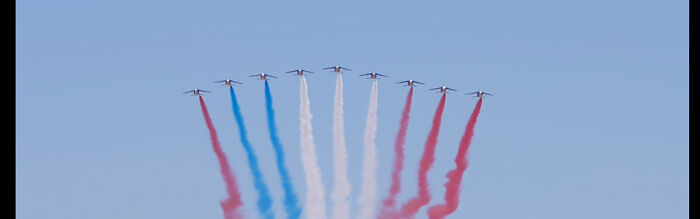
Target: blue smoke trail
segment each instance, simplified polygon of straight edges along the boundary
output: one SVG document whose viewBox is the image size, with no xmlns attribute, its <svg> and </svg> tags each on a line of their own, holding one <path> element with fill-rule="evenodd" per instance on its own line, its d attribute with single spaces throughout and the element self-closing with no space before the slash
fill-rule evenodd
<svg viewBox="0 0 700 219">
<path fill-rule="evenodd" d="M 272 204 L 272 199 L 268 191 L 267 186 L 264 181 L 258 163 L 258 159 L 247 137 L 247 132 L 236 96 L 233 87 L 230 87 L 230 93 L 232 102 L 233 112 L 236 119 L 240 137 L 240 141 L 246 151 L 248 162 L 254 181 L 254 186 L 258 193 L 257 207 L 260 214 L 265 218 L 270 219 L 274 219 L 274 212 L 270 211 Z"/>
<path fill-rule="evenodd" d="M 287 212 L 288 218 L 293 219 L 299 218 L 302 210 L 297 205 L 297 197 L 293 190 L 290 177 L 288 173 L 287 168 L 284 162 L 284 154 L 281 142 L 278 137 L 277 132 L 274 115 L 274 112 L 271 94 L 268 82 L 265 80 L 265 91 L 266 105 L 268 120 L 268 124 L 270 136 L 277 158 L 277 165 L 281 180 L 282 180 L 282 186 L 284 190 L 284 199 L 285 211 Z"/>
</svg>

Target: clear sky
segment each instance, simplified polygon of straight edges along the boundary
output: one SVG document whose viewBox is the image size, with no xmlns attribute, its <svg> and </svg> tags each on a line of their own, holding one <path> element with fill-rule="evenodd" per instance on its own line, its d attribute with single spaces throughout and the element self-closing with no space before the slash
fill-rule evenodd
<svg viewBox="0 0 700 219">
<path fill-rule="evenodd" d="M 448 95 L 434 166 L 429 173 L 430 190 L 434 197 L 430 205 L 441 203 L 446 173 L 454 166 L 453 157 L 476 99 L 463 94 L 480 88 L 497 96 L 485 99 L 471 148 L 470 165 L 463 178 L 459 209 L 448 218 L 689 218 L 689 1 L 597 1 L 360 1 L 155 1 L 21 0 L 16 2 L 16 208 L 17 218 L 223 218 L 218 202 L 227 196 L 197 99 L 182 92 L 196 88 L 214 91 L 204 97 L 242 191 L 245 215 L 256 218 L 253 184 L 235 124 L 227 88 L 212 83 L 227 77 L 246 83 L 236 88 L 251 140 L 271 192 L 277 217 L 283 218 L 282 194 L 265 117 L 263 83 L 246 76 L 264 71 L 280 77 L 270 81 L 279 128 L 295 190 L 303 203 L 306 191 L 300 151 L 299 126 L 299 79 L 282 73 L 300 67 L 317 72 L 308 78 L 315 142 L 326 193 L 328 216 L 333 206 L 329 196 L 333 188 L 332 109 L 336 75 L 319 70 L 338 63 L 354 71 L 345 73 L 345 114 L 352 210 L 357 211 L 361 180 L 362 141 L 371 82 L 356 75 L 377 71 L 390 77 L 379 81 L 378 120 L 378 198 L 386 198 L 393 158 L 393 144 L 407 88 L 396 85 L 396 81 L 414 79 L 428 84 L 416 90 L 409 128 L 401 203 L 416 193 L 416 171 L 439 95 L 426 89 L 444 84 L 459 91 Z M 426 218 L 425 207 L 417 215 Z"/>
</svg>

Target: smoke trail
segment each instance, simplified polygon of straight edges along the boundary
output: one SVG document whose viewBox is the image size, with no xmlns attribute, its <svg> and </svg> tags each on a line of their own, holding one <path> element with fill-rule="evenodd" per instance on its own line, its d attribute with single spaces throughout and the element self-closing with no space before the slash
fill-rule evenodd
<svg viewBox="0 0 700 219">
<path fill-rule="evenodd" d="M 403 109 L 398 132 L 395 141 L 394 149 L 395 153 L 395 159 L 392 172 L 392 181 L 389 192 L 389 196 L 383 201 L 383 205 L 380 214 L 380 218 L 389 218 L 393 217 L 396 198 L 401 189 L 401 173 L 403 169 L 404 151 L 404 147 L 407 129 L 409 123 L 413 92 L 413 87 L 411 87 L 406 98 L 405 105 Z"/>
<path fill-rule="evenodd" d="M 351 190 L 351 186 L 348 181 L 347 174 L 347 157 L 344 132 L 343 91 L 343 82 L 341 74 L 337 74 L 336 91 L 335 90 L 333 130 L 334 134 L 334 181 L 335 183 L 332 198 L 334 203 L 333 216 L 334 219 L 345 219 L 349 218 L 350 208 L 347 198 L 350 194 Z"/>
<path fill-rule="evenodd" d="M 443 94 L 433 119 L 433 123 L 428 137 L 420 163 L 418 175 L 418 195 L 410 200 L 402 206 L 401 211 L 402 218 L 411 218 L 419 211 L 421 207 L 429 203 L 431 199 L 431 195 L 428 189 L 427 173 L 430 169 L 435 159 L 434 155 L 440 129 L 441 119 L 444 110 L 446 94 Z"/>
<path fill-rule="evenodd" d="M 220 203 L 226 219 L 241 218 L 238 210 L 242 205 L 242 203 L 236 180 L 228 163 L 226 156 L 222 150 L 219 142 L 217 134 L 210 117 L 206 106 L 202 97 L 199 95 L 199 101 L 211 139 L 213 148 L 218 159 L 220 167 L 220 170 L 225 182 L 227 191 L 229 198 Z"/>
<path fill-rule="evenodd" d="M 277 159 L 277 165 L 281 180 L 282 185 L 284 192 L 284 203 L 288 218 L 293 219 L 299 218 L 302 210 L 298 208 L 297 201 L 297 197 L 293 190 L 293 187 L 291 181 L 285 162 L 285 157 L 281 143 L 278 137 L 275 121 L 274 112 L 271 94 L 268 82 L 265 80 L 265 91 L 266 105 L 268 121 L 268 125 L 270 136 Z"/>
<path fill-rule="evenodd" d="M 315 146 L 313 140 L 310 106 L 308 95 L 307 84 L 304 76 L 301 77 L 300 94 L 301 99 L 300 110 L 300 126 L 301 144 L 302 148 L 301 153 L 304 170 L 305 170 L 307 186 L 307 193 L 305 209 L 307 213 L 307 218 L 316 219 L 326 219 L 325 209 L 324 190 L 321 178 L 321 173 L 317 163 L 317 157 L 315 151 Z"/>
<path fill-rule="evenodd" d="M 258 159 L 248 139 L 247 132 L 236 96 L 233 87 L 230 87 L 230 92 L 232 103 L 233 112 L 237 123 L 240 137 L 240 141 L 246 152 L 249 166 L 254 182 L 254 186 L 258 193 L 257 207 L 260 214 L 269 219 L 274 218 L 274 212 L 270 211 L 272 204 L 272 199 L 268 191 L 266 183 L 264 182 L 263 177 L 258 164 Z"/>
<path fill-rule="evenodd" d="M 468 166 L 468 160 L 467 155 L 474 132 L 474 127 L 475 127 L 482 103 L 482 99 L 479 99 L 468 122 L 463 136 L 460 143 L 458 153 L 455 158 L 456 167 L 447 174 L 448 181 L 444 185 L 446 189 L 444 197 L 445 203 L 440 205 L 435 205 L 429 208 L 428 214 L 431 219 L 439 218 L 443 218 L 457 210 L 459 202 L 459 191 L 463 174 Z"/>
<path fill-rule="evenodd" d="M 375 217 L 374 212 L 375 202 L 377 189 L 376 182 L 377 157 L 376 152 L 376 146 L 374 142 L 376 136 L 377 126 L 377 97 L 378 93 L 377 88 L 377 80 L 374 80 L 372 90 L 370 97 L 370 101 L 366 125 L 364 143 L 365 144 L 364 151 L 363 180 L 361 193 L 358 201 L 361 206 L 360 213 L 358 214 L 358 218 L 363 219 Z"/>
</svg>

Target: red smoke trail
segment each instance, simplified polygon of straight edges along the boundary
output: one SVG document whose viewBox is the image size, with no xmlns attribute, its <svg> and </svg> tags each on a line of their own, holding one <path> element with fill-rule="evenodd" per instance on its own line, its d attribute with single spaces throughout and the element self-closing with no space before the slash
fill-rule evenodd
<svg viewBox="0 0 700 219">
<path fill-rule="evenodd" d="M 400 214 L 401 214 L 401 218 L 412 218 L 419 211 L 421 207 L 429 203 L 431 199 L 431 195 L 428 189 L 427 173 L 430 169 L 435 160 L 434 154 L 437 143 L 441 120 L 445 104 L 445 94 L 443 94 L 433 119 L 433 124 L 427 139 L 421 160 L 418 175 L 418 196 L 410 200 L 402 206 Z"/>
<path fill-rule="evenodd" d="M 392 174 L 392 183 L 390 187 L 389 196 L 383 201 L 383 205 L 380 214 L 380 218 L 390 218 L 394 212 L 392 212 L 394 207 L 397 194 L 401 191 L 401 179 L 400 175 L 403 169 L 405 139 L 410 117 L 409 118 L 412 103 L 413 87 L 411 87 L 407 96 L 405 104 L 402 113 L 399 130 L 396 137 L 394 146 L 395 156 L 396 157 L 394 162 Z"/>
<path fill-rule="evenodd" d="M 436 205 L 429 208 L 428 214 L 431 219 L 441 219 L 452 213 L 457 209 L 459 202 L 459 191 L 463 174 L 468 166 L 468 162 L 467 155 L 474 132 L 474 128 L 479 114 L 482 103 L 482 99 L 479 99 L 469 120 L 464 134 L 460 143 L 458 153 L 455 159 L 456 167 L 447 174 L 448 182 L 444 185 L 446 189 L 444 197 L 445 203 L 440 205 Z"/>
<path fill-rule="evenodd" d="M 232 171 L 227 161 L 226 155 L 224 153 L 221 148 L 215 128 L 212 122 L 203 99 L 200 95 L 199 100 L 202 111 L 209 131 L 212 144 L 214 150 L 218 159 L 221 170 L 226 186 L 226 188 L 229 198 L 220 203 L 226 219 L 240 218 L 240 214 L 236 211 L 241 207 L 242 203 L 236 181 L 232 173 Z"/>
</svg>

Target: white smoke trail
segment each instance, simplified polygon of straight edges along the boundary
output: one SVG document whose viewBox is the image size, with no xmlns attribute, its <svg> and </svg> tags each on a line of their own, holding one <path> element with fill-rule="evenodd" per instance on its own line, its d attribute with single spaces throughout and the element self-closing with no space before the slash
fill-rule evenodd
<svg viewBox="0 0 700 219">
<path fill-rule="evenodd" d="M 371 94 L 369 107 L 366 124 L 364 143 L 364 159 L 362 191 L 358 201 L 361 206 L 360 212 L 357 218 L 363 219 L 368 218 L 375 218 L 375 214 L 374 212 L 376 195 L 377 191 L 376 178 L 377 161 L 376 146 L 374 142 L 376 136 L 377 126 L 377 97 L 378 93 L 377 84 L 377 80 L 374 80 Z"/>
<path fill-rule="evenodd" d="M 306 177 L 307 191 L 306 202 L 304 210 L 307 214 L 307 218 L 314 219 L 324 219 L 326 218 L 324 194 L 324 188 L 322 183 L 320 170 L 317 163 L 317 157 L 315 151 L 315 146 L 313 140 L 310 106 L 309 101 L 306 80 L 302 75 L 301 79 L 300 92 L 301 99 L 300 110 L 300 118 L 301 150 L 302 161 Z"/>
<path fill-rule="evenodd" d="M 351 191 L 351 186 L 348 181 L 347 172 L 347 157 L 344 132 L 343 91 L 343 84 L 342 77 L 339 73 L 337 77 L 334 106 L 334 119 L 333 123 L 334 141 L 334 163 L 335 183 L 332 198 L 334 203 L 333 214 L 333 219 L 345 219 L 349 218 L 350 211 L 350 207 L 347 199 Z"/>
</svg>

